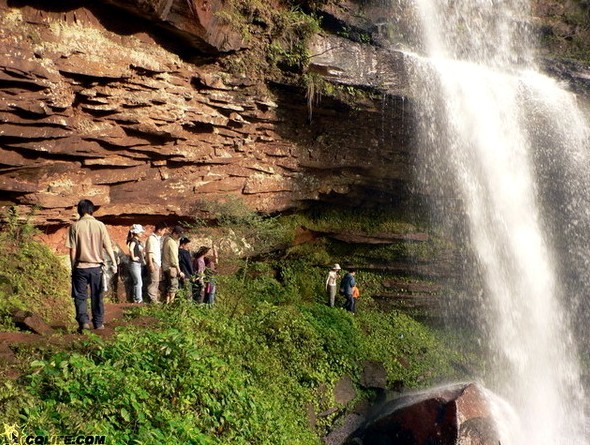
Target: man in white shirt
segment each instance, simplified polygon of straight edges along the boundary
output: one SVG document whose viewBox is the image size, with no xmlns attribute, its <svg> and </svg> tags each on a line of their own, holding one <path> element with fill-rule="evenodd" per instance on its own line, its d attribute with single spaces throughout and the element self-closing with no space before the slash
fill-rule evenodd
<svg viewBox="0 0 590 445">
<path fill-rule="evenodd" d="M 330 307 L 334 307 L 337 290 L 338 281 L 339 277 L 339 273 L 341 269 L 340 265 L 336 263 L 331 269 L 328 275 L 325 285 L 326 290 L 328 298 L 328 304 Z"/>
<path fill-rule="evenodd" d="M 145 257 L 149 275 L 149 284 L 147 288 L 147 293 L 149 298 L 152 303 L 159 303 L 159 292 L 160 274 L 162 261 L 162 243 L 161 245 L 162 236 L 167 232 L 167 224 L 163 222 L 158 222 L 155 226 L 153 233 L 148 238 L 146 242 L 145 253 Z"/>
</svg>

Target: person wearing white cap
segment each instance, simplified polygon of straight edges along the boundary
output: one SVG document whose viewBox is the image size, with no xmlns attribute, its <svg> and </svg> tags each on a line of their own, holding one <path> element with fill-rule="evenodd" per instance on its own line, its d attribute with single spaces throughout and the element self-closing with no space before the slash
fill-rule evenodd
<svg viewBox="0 0 590 445">
<path fill-rule="evenodd" d="M 330 307 L 334 307 L 338 280 L 339 276 L 339 272 L 341 269 L 340 265 L 337 263 L 332 266 L 332 267 L 328 274 L 328 276 L 325 285 L 326 290 L 328 298 L 328 304 Z"/>
<path fill-rule="evenodd" d="M 143 303 L 142 290 L 143 285 L 142 278 L 142 267 L 145 263 L 144 256 L 144 247 L 140 237 L 145 231 L 143 227 L 139 224 L 133 224 L 130 229 L 127 238 L 127 244 L 130 255 L 130 273 L 133 285 L 133 292 L 132 294 L 134 303 Z"/>
</svg>

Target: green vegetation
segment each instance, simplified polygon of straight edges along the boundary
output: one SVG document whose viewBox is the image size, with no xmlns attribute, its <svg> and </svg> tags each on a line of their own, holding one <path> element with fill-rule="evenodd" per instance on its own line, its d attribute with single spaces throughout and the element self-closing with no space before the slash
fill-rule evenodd
<svg viewBox="0 0 590 445">
<path fill-rule="evenodd" d="M 361 110 L 360 104 L 368 100 L 373 101 L 379 101 L 381 98 L 374 89 L 368 88 L 362 88 L 350 85 L 341 85 L 329 82 L 319 73 L 308 71 L 301 78 L 302 85 L 305 89 L 308 108 L 308 117 L 310 121 L 313 113 L 313 107 L 319 103 L 322 97 L 329 97 L 338 101 L 352 109 Z"/>
<path fill-rule="evenodd" d="M 310 55 L 307 46 L 309 40 L 312 36 L 320 31 L 320 26 L 319 19 L 315 16 L 306 14 L 298 8 L 291 8 L 288 12 L 282 14 L 278 33 L 270 45 L 268 55 L 268 61 L 273 64 L 284 70 L 300 73 L 307 67 Z"/>
<path fill-rule="evenodd" d="M 249 45 L 249 49 L 243 53 L 228 56 L 223 62 L 230 71 L 238 73 L 247 73 L 251 76 L 277 75 L 281 72 L 286 73 L 301 73 L 310 61 L 307 46 L 308 40 L 320 30 L 320 23 L 317 16 L 303 12 L 298 6 L 282 3 L 269 8 L 267 4 L 258 0 L 233 0 L 228 3 L 228 7 L 217 15 L 239 31 Z"/>
<path fill-rule="evenodd" d="M 423 218 L 417 215 L 405 215 L 393 211 L 378 209 L 364 209 L 361 211 L 351 208 L 335 208 L 331 207 L 323 208 L 318 207 L 311 210 L 307 213 L 308 226 L 314 230 L 355 232 L 368 234 L 385 233 L 409 233 L 426 230 L 427 225 Z"/>
<path fill-rule="evenodd" d="M 16 309 L 25 309 L 35 312 L 51 322 L 65 317 L 69 317 L 73 310 L 69 294 L 69 273 L 63 261 L 54 255 L 48 247 L 33 238 L 38 233 L 29 221 L 32 214 L 20 216 L 15 209 L 10 208 L 4 216 L 4 226 L 0 234 L 0 328 L 4 330 L 12 328 L 11 312 Z"/>
<path fill-rule="evenodd" d="M 397 212 L 379 209 L 365 209 L 361 211 L 354 209 L 317 208 L 310 211 L 304 216 L 299 216 L 298 223 L 312 230 L 329 233 L 336 232 L 365 235 L 395 234 L 402 235 L 421 233 L 428 234 L 424 241 L 399 241 L 388 244 L 376 245 L 367 249 L 367 245 L 346 243 L 332 240 L 324 245 L 329 258 L 351 258 L 357 266 L 364 264 L 381 264 L 409 259 L 415 262 L 431 261 L 444 254 L 453 248 L 450 241 L 429 228 L 425 220 L 420 215 L 404 215 Z"/>
<path fill-rule="evenodd" d="M 209 226 L 203 220 L 190 230 L 215 241 L 225 265 L 231 264 L 240 281 L 229 284 L 249 288 L 242 295 L 256 294 L 259 287 L 274 286 L 272 301 L 283 304 L 292 302 L 294 295 L 306 302 L 323 303 L 325 274 L 329 265 L 337 262 L 346 267 L 355 266 L 359 271 L 358 279 L 363 296 L 363 306 L 374 308 L 378 305 L 371 299 L 370 295 L 380 295 L 384 292 L 383 281 L 388 279 L 430 283 L 422 274 L 412 274 L 411 264 L 434 264 L 441 258 L 448 258 L 456 248 L 448 239 L 434 232 L 421 216 L 382 209 L 338 209 L 328 206 L 312 208 L 306 212 L 280 217 L 263 217 L 248 210 L 240 200 L 229 199 L 222 203 L 210 203 L 205 206 L 209 218 L 215 221 L 214 227 Z M 389 243 L 373 245 L 341 241 L 330 237 L 330 233 L 373 236 L 397 234 L 402 235 L 421 233 L 429 234 L 424 240 L 418 241 L 393 240 Z M 295 239 L 295 231 L 302 228 L 326 234 L 308 243 L 299 244 Z M 407 272 L 393 275 L 386 268 L 392 264 L 407 264 Z"/>
<path fill-rule="evenodd" d="M 338 406 L 331 393 L 338 379 L 348 374 L 356 385 L 358 399 L 372 395 L 358 385 L 364 360 L 383 361 L 389 383 L 415 388 L 461 377 L 457 372 L 467 359 L 450 348 L 436 331 L 397 311 L 387 313 L 376 310 L 369 295 L 380 286 L 380 276 L 362 271 L 363 290 L 357 315 L 326 306 L 323 286 L 327 264 L 333 261 L 333 245 L 327 240 L 285 248 L 302 222 L 322 221 L 329 216 L 322 212 L 309 217 L 266 218 L 246 210 L 240 203 L 230 201 L 212 206 L 210 212 L 218 225 L 194 230 L 223 230 L 228 237 L 230 232 L 245 246 L 258 241 L 258 247 L 233 260 L 232 273 L 221 273 L 218 278 L 218 298 L 215 307 L 196 306 L 181 293 L 173 306 L 136 306 L 125 327 L 118 328 L 115 338 L 107 340 L 91 334 L 63 349 L 56 348 L 22 347 L 19 352 L 21 378 L 0 383 L 0 405 L 6 434 L 50 436 L 73 432 L 106 436 L 109 443 L 150 444 L 320 444 L 320 439 L 349 407 Z M 334 407 L 339 410 L 311 425 L 306 414 L 312 409 L 316 414 Z M 388 226 L 384 217 L 366 219 L 380 228 Z M 142 316 L 142 323 L 133 323 L 136 316 Z M 410 230 L 403 223 L 397 229 Z"/>
<path fill-rule="evenodd" d="M 266 295 L 236 317 L 232 315 L 231 295 L 222 292 L 219 299 L 224 302 L 213 309 L 197 307 L 183 300 L 173 307 L 157 307 L 142 310 L 162 321 L 150 330 L 134 327 L 131 321 L 111 343 L 92 336 L 77 352 L 56 354 L 33 361 L 27 374 L 16 383 L 8 383 L 0 393 L 0 401 L 5 423 L 15 426 L 24 434 L 57 435 L 69 431 L 106 435 L 110 443 L 279 444 L 316 444 L 325 425 L 314 431 L 306 421 L 305 410 L 310 403 L 318 412 L 334 405 L 333 400 L 320 397 L 319 387 L 331 388 L 340 376 L 348 374 L 358 381 L 361 361 L 367 359 L 384 361 L 390 381 L 402 380 L 410 388 L 430 383 L 435 379 L 452 375 L 452 361 L 460 358 L 440 344 L 430 330 L 401 314 L 360 313 L 356 318 L 343 311 L 316 304 L 277 305 L 266 301 L 272 296 Z"/>
<path fill-rule="evenodd" d="M 209 220 L 215 221 L 216 227 L 222 230 L 220 244 L 230 244 L 240 258 L 248 258 L 258 255 L 265 255 L 279 249 L 283 249 L 293 241 L 293 225 L 286 222 L 277 217 L 262 215 L 252 211 L 238 198 L 229 196 L 217 202 L 206 202 L 201 204 L 201 208 L 207 213 Z M 196 216 L 196 222 L 193 229 L 199 231 L 207 231 L 208 222 Z"/>
<path fill-rule="evenodd" d="M 538 30 L 541 46 L 549 56 L 558 59 L 572 60 L 586 62 L 590 61 L 590 3 L 585 0 L 576 0 L 565 2 L 554 0 L 536 1 L 542 24 Z"/>
</svg>

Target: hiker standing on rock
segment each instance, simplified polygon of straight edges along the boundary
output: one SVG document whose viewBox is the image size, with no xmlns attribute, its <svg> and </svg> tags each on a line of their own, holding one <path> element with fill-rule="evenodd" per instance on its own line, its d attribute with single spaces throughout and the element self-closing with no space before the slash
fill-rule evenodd
<svg viewBox="0 0 590 445">
<path fill-rule="evenodd" d="M 92 322 L 95 329 L 104 329 L 103 276 L 102 268 L 105 263 L 103 256 L 103 248 L 111 259 L 111 269 L 114 275 L 117 271 L 117 262 L 112 247 L 110 238 L 105 225 L 93 217 L 94 205 L 90 200 L 84 199 L 77 204 L 77 211 L 79 215 L 79 220 L 70 226 L 65 246 L 69 248 L 72 271 L 72 295 L 74 302 L 79 333 L 86 329 L 90 329 L 87 307 L 88 287 L 90 287 Z"/>
<path fill-rule="evenodd" d="M 356 276 L 356 270 L 351 268 L 346 275 L 342 278 L 340 286 L 340 293 L 347 299 L 344 305 L 344 309 L 353 313 L 353 315 L 356 311 L 356 303 L 355 299 L 353 295 L 353 289 L 356 285 L 355 274 Z"/>
</svg>

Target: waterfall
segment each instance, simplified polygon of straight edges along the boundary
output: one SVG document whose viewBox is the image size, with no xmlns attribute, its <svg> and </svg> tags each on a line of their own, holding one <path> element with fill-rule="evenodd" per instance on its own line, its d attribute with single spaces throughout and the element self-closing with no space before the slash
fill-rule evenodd
<svg viewBox="0 0 590 445">
<path fill-rule="evenodd" d="M 421 178 L 430 195 L 437 196 L 441 213 L 457 217 L 474 261 L 473 275 L 481 280 L 478 302 L 476 314 L 493 355 L 483 382 L 508 401 L 518 418 L 518 428 L 506 428 L 501 445 L 582 445 L 590 443 L 585 432 L 585 400 L 573 331 L 574 318 L 568 310 L 587 290 L 588 277 L 569 277 L 563 271 L 584 273 L 588 265 L 588 211 L 590 184 L 585 170 L 589 137 L 585 117 L 576 104 L 575 96 L 561 87 L 558 82 L 542 74 L 536 66 L 530 29 L 530 6 L 525 0 L 414 0 L 413 4 L 419 36 L 409 58 L 411 62 L 412 96 L 418 102 L 421 152 Z M 575 261 L 577 266 L 567 266 L 564 261 Z"/>
</svg>

